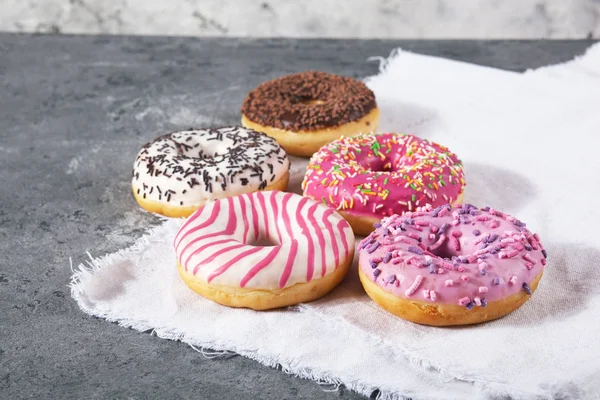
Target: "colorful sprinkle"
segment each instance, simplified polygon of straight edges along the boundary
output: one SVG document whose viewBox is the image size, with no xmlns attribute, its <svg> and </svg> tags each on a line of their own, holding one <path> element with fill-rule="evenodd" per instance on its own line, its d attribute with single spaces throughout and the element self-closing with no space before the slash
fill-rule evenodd
<svg viewBox="0 0 600 400">
<path fill-rule="evenodd" d="M 411 285 L 405 292 L 405 294 L 407 297 L 412 295 L 418 288 L 421 284 L 423 280 L 423 276 L 421 275 L 417 275 L 415 278 L 415 279 Z"/>
</svg>

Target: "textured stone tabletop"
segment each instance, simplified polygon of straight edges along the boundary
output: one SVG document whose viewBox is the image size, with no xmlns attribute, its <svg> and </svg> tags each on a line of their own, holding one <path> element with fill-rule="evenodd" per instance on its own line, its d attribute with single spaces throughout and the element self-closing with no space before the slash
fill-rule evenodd
<svg viewBox="0 0 600 400">
<path fill-rule="evenodd" d="M 43 36 L 0 34 L 0 399 L 37 398 L 41 399 L 94 398 L 193 398 L 210 399 L 361 398 L 343 388 L 327 393 L 317 383 L 299 379 L 239 356 L 208 359 L 181 343 L 159 339 L 150 332 L 142 334 L 84 314 L 69 296 L 70 257 L 74 266 L 86 260 L 87 250 L 96 257 L 128 246 L 158 219 L 139 210 L 130 192 L 131 165 L 140 145 L 158 135 L 178 128 L 238 123 L 240 105 L 247 91 L 262 81 L 279 75 L 309 69 L 319 69 L 361 78 L 377 72 L 378 63 L 366 61 L 369 56 L 387 56 L 394 47 L 517 71 L 567 60 L 583 52 L 592 41 L 531 42 L 328 40 L 254 40 L 147 37 Z"/>
</svg>

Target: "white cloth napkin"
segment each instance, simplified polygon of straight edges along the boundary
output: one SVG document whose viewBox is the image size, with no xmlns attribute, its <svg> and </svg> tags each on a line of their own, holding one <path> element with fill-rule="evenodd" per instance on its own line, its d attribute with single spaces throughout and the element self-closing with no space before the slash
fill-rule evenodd
<svg viewBox="0 0 600 400">
<path fill-rule="evenodd" d="M 279 364 L 285 371 L 322 382 L 340 384 L 367 395 L 378 388 L 382 399 L 409 397 L 419 399 L 492 398 L 600 398 L 600 241 L 598 237 L 600 226 L 600 45 L 595 45 L 582 57 L 566 64 L 541 68 L 521 74 L 399 51 L 382 63 L 382 72 L 366 81 L 377 97 L 382 114 L 381 130 L 412 133 L 444 144 L 460 156 L 465 165 L 467 185 L 465 201 L 481 206 L 488 205 L 518 217 L 540 235 L 549 253 L 548 264 L 538 290 L 522 308 L 501 320 L 471 327 L 449 328 L 425 327 L 406 322 L 381 310 L 364 294 L 354 268 L 338 289 L 319 301 L 268 313 L 222 307 L 193 294 L 177 276 L 172 239 L 182 220 L 168 220 L 140 240 L 131 248 L 93 260 L 77 269 L 72 278 L 72 295 L 84 312 L 142 331 L 153 329 L 159 337 L 180 340 L 198 348 L 233 351 L 272 366 Z M 293 158 L 291 190 L 298 191 L 307 160 Z"/>
</svg>

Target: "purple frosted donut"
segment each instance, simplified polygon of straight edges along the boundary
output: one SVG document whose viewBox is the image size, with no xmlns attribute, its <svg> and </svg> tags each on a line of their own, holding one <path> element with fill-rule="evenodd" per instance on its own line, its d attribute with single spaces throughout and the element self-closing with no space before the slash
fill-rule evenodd
<svg viewBox="0 0 600 400">
<path fill-rule="evenodd" d="M 429 205 L 403 215 L 394 215 L 383 219 L 373 232 L 359 244 L 359 275 L 365 290 L 374 301 L 393 314 L 410 321 L 422 324 L 439 326 L 472 324 L 499 318 L 519 308 L 536 289 L 546 263 L 547 254 L 538 235 L 529 231 L 523 222 L 511 216 L 488 207 L 478 208 L 469 204 L 455 206 L 445 205 L 433 208 Z"/>
</svg>

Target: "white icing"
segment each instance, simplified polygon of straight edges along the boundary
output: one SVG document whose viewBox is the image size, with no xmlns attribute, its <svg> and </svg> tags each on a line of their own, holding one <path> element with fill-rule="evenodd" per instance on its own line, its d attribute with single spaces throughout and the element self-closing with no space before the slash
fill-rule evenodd
<svg viewBox="0 0 600 400">
<path fill-rule="evenodd" d="M 176 206 L 200 206 L 208 201 L 263 189 L 270 184 L 282 178 L 289 169 L 290 163 L 284 150 L 275 140 L 263 134 L 241 127 L 226 127 L 221 128 L 181 131 L 162 136 L 142 148 L 138 154 L 134 164 L 132 185 L 134 190 L 141 196 L 148 200 L 166 203 Z"/>
</svg>

